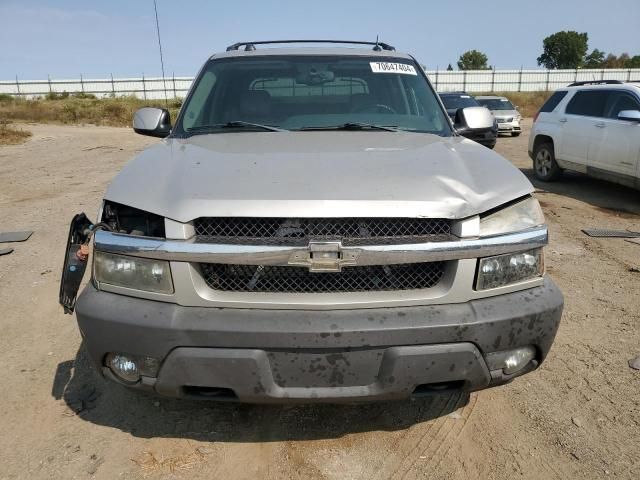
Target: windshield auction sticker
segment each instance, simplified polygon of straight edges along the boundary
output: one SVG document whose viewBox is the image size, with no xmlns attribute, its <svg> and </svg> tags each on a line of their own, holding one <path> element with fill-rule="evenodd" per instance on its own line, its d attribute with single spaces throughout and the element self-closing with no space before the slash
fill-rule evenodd
<svg viewBox="0 0 640 480">
<path fill-rule="evenodd" d="M 414 66 L 408 64 L 387 62 L 369 62 L 373 73 L 392 73 L 414 75 L 418 75 L 414 67 Z"/>
</svg>

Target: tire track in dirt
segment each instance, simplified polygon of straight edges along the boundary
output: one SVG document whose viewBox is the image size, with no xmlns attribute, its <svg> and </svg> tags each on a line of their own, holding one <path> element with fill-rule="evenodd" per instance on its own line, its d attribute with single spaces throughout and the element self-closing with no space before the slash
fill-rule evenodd
<svg viewBox="0 0 640 480">
<path fill-rule="evenodd" d="M 471 395 L 468 404 L 461 408 L 459 414 L 455 407 L 461 404 L 464 394 L 455 394 L 448 397 L 434 397 L 434 401 L 438 402 L 439 408 L 435 419 L 423 424 L 416 424 L 406 431 L 404 437 L 397 442 L 395 451 L 399 453 L 386 461 L 381 465 L 375 478 L 382 479 L 405 479 L 413 471 L 420 460 L 427 460 L 422 469 L 431 469 L 431 463 L 438 460 L 435 454 L 444 447 L 443 454 L 451 448 L 452 443 L 461 432 L 476 404 L 477 400 L 476 395 Z M 458 414 L 461 418 L 454 418 L 444 413 L 450 411 Z M 456 432 L 451 438 L 452 431 Z"/>
</svg>

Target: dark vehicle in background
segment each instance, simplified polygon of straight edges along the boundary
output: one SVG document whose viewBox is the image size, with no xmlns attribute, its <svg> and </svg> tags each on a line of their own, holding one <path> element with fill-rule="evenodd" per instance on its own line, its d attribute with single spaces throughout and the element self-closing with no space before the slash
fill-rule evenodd
<svg viewBox="0 0 640 480">
<path fill-rule="evenodd" d="M 475 99 L 482 105 L 489 109 L 495 117 L 498 124 L 498 133 L 509 133 L 515 137 L 519 136 L 521 132 L 521 128 L 520 124 L 522 117 L 517 109 L 508 98 L 500 96 L 479 96 Z"/>
<path fill-rule="evenodd" d="M 449 116 L 456 126 L 460 121 L 458 114 L 459 111 L 465 108 L 472 107 L 482 107 L 482 105 L 472 96 L 465 92 L 448 92 L 444 93 L 438 93 L 446 109 Z M 458 129 L 458 133 L 491 149 L 495 148 L 498 132 L 498 126 L 495 120 L 493 126 L 487 129 Z"/>
</svg>

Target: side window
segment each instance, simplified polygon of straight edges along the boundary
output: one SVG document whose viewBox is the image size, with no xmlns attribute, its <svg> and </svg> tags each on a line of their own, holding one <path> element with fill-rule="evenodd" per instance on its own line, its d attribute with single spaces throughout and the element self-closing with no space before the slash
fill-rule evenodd
<svg viewBox="0 0 640 480">
<path fill-rule="evenodd" d="M 610 92 L 605 113 L 607 118 L 616 119 L 618 116 L 619 112 L 626 110 L 640 110 L 640 103 L 634 96 L 627 92 L 621 91 L 614 91 Z"/>
<path fill-rule="evenodd" d="M 605 110 L 605 106 L 609 92 L 602 90 L 584 90 L 582 91 L 578 91 L 569 102 L 566 108 L 566 114 L 595 117 L 604 117 Z"/>
<path fill-rule="evenodd" d="M 567 91 L 556 91 L 543 105 L 540 110 L 540 112 L 546 112 L 544 113 L 552 112 L 556 107 L 568 93 Z"/>
</svg>

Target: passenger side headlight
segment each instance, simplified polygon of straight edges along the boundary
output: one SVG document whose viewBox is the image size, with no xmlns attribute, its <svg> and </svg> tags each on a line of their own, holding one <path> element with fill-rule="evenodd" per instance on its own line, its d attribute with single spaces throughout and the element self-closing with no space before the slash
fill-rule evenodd
<svg viewBox="0 0 640 480">
<path fill-rule="evenodd" d="M 542 247 L 534 250 L 488 257 L 479 259 L 475 290 L 483 290 L 500 287 L 542 276 L 544 272 L 544 259 Z"/>
<path fill-rule="evenodd" d="M 169 262 L 165 261 L 148 259 L 119 255 L 96 251 L 94 255 L 94 274 L 96 282 L 117 286 L 158 293 L 169 294 L 174 292 Z"/>
<path fill-rule="evenodd" d="M 515 232 L 542 225 L 545 223 L 544 216 L 538 201 L 532 197 L 528 197 L 523 200 L 501 209 L 482 218 L 480 222 L 480 236 L 483 237 Z"/>
</svg>

